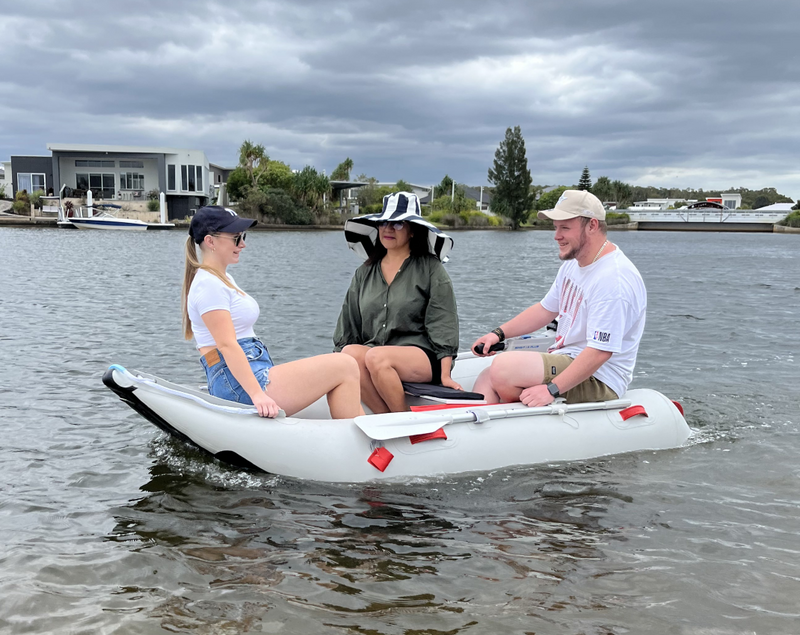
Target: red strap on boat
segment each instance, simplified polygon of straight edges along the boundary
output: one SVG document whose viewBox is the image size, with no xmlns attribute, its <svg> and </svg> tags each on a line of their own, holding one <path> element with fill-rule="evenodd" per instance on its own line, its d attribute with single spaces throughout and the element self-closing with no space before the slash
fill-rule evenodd
<svg viewBox="0 0 800 635">
<path fill-rule="evenodd" d="M 412 445 L 422 442 L 435 439 L 447 439 L 446 433 L 442 427 L 434 432 L 409 436 L 409 439 Z"/>
<path fill-rule="evenodd" d="M 430 405 L 419 405 L 410 407 L 411 411 L 416 412 L 422 412 L 446 409 L 459 408 L 464 408 L 471 407 L 471 404 L 432 404 Z M 485 405 L 483 404 L 476 404 L 479 405 Z"/>
<path fill-rule="evenodd" d="M 684 416 L 684 410 L 682 406 L 679 402 L 673 400 L 672 402 L 676 407 L 682 416 Z"/>
<path fill-rule="evenodd" d="M 645 416 L 649 416 L 645 410 L 644 406 L 640 405 L 634 405 L 619 411 L 619 414 L 624 421 L 634 416 L 641 415 Z"/>
<path fill-rule="evenodd" d="M 381 472 L 383 472 L 394 457 L 394 456 L 389 450 L 384 447 L 381 447 L 374 450 L 368 459 L 368 462 Z"/>
</svg>

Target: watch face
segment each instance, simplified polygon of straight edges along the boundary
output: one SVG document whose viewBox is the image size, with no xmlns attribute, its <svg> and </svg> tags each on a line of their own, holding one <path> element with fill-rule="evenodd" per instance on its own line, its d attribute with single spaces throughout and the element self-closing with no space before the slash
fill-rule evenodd
<svg viewBox="0 0 800 635">
<path fill-rule="evenodd" d="M 549 383 L 547 386 L 548 390 L 552 396 L 556 397 L 559 396 L 559 390 L 557 386 L 553 383 Z"/>
</svg>

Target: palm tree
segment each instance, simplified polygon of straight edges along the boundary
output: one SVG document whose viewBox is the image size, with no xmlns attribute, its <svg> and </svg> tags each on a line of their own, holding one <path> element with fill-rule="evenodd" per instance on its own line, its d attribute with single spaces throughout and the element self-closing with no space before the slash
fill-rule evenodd
<svg viewBox="0 0 800 635">
<path fill-rule="evenodd" d="M 242 144 L 239 151 L 239 166 L 245 169 L 250 178 L 252 187 L 256 187 L 259 177 L 266 169 L 269 159 L 266 153 L 264 146 L 260 144 L 254 144 L 249 140 L 245 140 Z"/>
</svg>

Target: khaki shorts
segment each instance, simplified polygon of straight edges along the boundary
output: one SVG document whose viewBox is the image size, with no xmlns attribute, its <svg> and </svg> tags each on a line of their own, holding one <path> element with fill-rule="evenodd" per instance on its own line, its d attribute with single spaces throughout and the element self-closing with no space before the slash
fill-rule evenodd
<svg viewBox="0 0 800 635">
<path fill-rule="evenodd" d="M 618 395 L 606 385 L 593 376 L 562 394 L 568 404 L 577 403 L 600 402 L 618 399 Z M 541 354 L 544 365 L 544 382 L 549 383 L 572 363 L 573 359 L 566 355 L 547 353 Z"/>
</svg>

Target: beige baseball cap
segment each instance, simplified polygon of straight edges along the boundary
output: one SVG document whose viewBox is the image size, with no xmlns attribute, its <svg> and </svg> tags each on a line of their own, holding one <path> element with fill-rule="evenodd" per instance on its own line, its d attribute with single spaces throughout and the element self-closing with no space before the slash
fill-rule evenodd
<svg viewBox="0 0 800 635">
<path fill-rule="evenodd" d="M 588 191 L 576 190 L 565 190 L 560 197 L 553 209 L 541 211 L 537 215 L 539 219 L 562 220 L 567 220 L 578 217 L 595 218 L 604 222 L 606 216 L 606 212 L 600 200 L 594 195 Z"/>
</svg>

